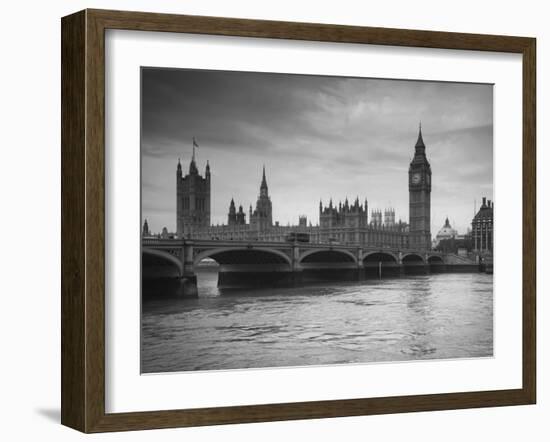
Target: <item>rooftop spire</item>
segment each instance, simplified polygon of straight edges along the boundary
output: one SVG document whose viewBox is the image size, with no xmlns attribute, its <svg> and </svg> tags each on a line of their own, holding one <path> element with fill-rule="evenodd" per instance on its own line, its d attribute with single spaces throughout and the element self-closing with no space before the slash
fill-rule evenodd
<svg viewBox="0 0 550 442">
<path fill-rule="evenodd" d="M 425 148 L 425 145 L 422 137 L 421 122 L 419 122 L 419 130 L 418 139 L 416 143 L 415 148 Z"/>
<path fill-rule="evenodd" d="M 263 167 L 262 181 L 261 184 L 261 188 L 265 188 L 267 189 L 266 175 L 265 172 L 265 164 Z"/>
</svg>

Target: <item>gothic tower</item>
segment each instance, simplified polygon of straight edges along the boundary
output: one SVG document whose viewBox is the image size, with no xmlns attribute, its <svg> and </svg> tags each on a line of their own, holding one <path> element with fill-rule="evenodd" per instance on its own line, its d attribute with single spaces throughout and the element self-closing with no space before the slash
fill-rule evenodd
<svg viewBox="0 0 550 442">
<path fill-rule="evenodd" d="M 253 228 L 259 231 L 264 231 L 269 229 L 273 226 L 272 215 L 272 203 L 269 196 L 265 172 L 265 165 L 263 171 L 262 180 L 260 188 L 260 194 L 257 200 L 256 209 L 250 217 L 250 223 Z"/>
<path fill-rule="evenodd" d="M 230 225 L 235 225 L 237 222 L 237 218 L 236 209 L 233 197 L 230 203 L 228 215 L 228 219 L 227 224 Z"/>
<path fill-rule="evenodd" d="M 244 213 L 242 205 L 241 206 L 240 204 L 239 209 L 236 215 L 236 223 L 239 225 L 245 225 L 246 223 L 245 213 Z"/>
<path fill-rule="evenodd" d="M 142 233 L 142 237 L 147 237 L 151 236 L 151 235 L 148 224 L 147 219 L 145 219 L 143 226 Z"/>
<path fill-rule="evenodd" d="M 418 139 L 415 146 L 415 153 L 409 168 L 409 247 L 414 249 L 425 250 L 429 249 L 431 244 L 430 220 L 431 204 L 431 168 L 425 153 L 426 148 L 422 137 L 421 126 L 419 126 L 419 130 Z"/>
<path fill-rule="evenodd" d="M 177 234 L 179 238 L 185 237 L 187 238 L 192 237 L 193 233 L 206 227 L 210 227 L 210 201 L 211 177 L 209 165 L 207 161 L 204 178 L 199 174 L 195 159 L 195 145 L 194 143 L 192 158 L 189 167 L 189 173 L 183 177 L 181 164 L 178 159 L 177 174 Z"/>
</svg>

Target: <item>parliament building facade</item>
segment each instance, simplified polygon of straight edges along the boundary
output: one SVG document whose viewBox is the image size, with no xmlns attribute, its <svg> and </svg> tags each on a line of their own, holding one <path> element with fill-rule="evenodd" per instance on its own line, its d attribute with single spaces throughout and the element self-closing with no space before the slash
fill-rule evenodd
<svg viewBox="0 0 550 442">
<path fill-rule="evenodd" d="M 204 176 L 200 174 L 197 167 L 194 152 L 190 163 L 188 172 L 184 177 L 180 161 L 178 161 L 176 177 L 177 185 L 177 228 L 176 237 L 194 239 L 266 241 L 287 241 L 300 235 L 313 243 L 327 243 L 356 244 L 362 246 L 402 248 L 413 248 L 417 250 L 426 250 L 431 248 L 430 216 L 431 170 L 420 128 L 413 158 L 409 167 L 409 223 L 396 221 L 394 209 L 372 210 L 370 220 L 368 213 L 368 201 L 361 202 L 357 197 L 352 203 L 347 200 L 334 205 L 331 199 L 327 205 L 319 204 L 319 221 L 317 225 L 308 224 L 306 217 L 301 216 L 297 225 L 283 226 L 273 220 L 273 210 L 264 167 L 258 196 L 255 207 L 250 206 L 247 215 L 240 204 L 237 210 L 233 198 L 229 204 L 227 223 L 222 225 L 211 225 L 211 175 L 210 166 L 207 161 Z"/>
</svg>

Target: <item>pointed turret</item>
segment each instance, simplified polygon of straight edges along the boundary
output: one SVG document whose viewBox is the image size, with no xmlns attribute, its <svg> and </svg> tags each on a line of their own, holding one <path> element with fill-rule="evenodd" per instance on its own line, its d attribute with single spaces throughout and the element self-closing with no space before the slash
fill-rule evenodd
<svg viewBox="0 0 550 442">
<path fill-rule="evenodd" d="M 262 179 L 260 187 L 260 198 L 268 198 L 268 187 L 266 177 L 265 168 L 265 164 L 263 167 L 262 175 Z"/>
<path fill-rule="evenodd" d="M 256 202 L 256 208 L 254 212 L 254 224 L 258 229 L 260 231 L 264 231 L 269 229 L 273 226 L 272 209 L 272 203 L 268 193 L 268 187 L 266 177 L 265 168 L 264 164 L 262 172 L 262 179 L 260 187 L 260 193 L 258 198 Z"/>
<path fill-rule="evenodd" d="M 425 146 L 422 135 L 421 122 L 419 124 L 419 132 L 417 141 L 415 147 L 417 149 L 422 148 L 420 149 L 425 149 Z"/>
<path fill-rule="evenodd" d="M 421 123 L 419 123 L 419 129 L 417 141 L 415 147 L 414 155 L 410 166 L 424 164 L 429 167 L 429 163 L 426 157 L 426 146 L 423 139 L 422 128 Z"/>
<path fill-rule="evenodd" d="M 192 175 L 198 175 L 198 169 L 196 165 L 196 163 L 194 157 L 193 157 L 190 163 L 189 168 L 189 174 Z"/>
<path fill-rule="evenodd" d="M 245 214 L 243 210 L 243 206 L 241 205 L 239 205 L 239 209 L 236 216 L 236 220 L 237 224 L 242 225 L 246 224 L 245 218 Z"/>
<path fill-rule="evenodd" d="M 228 215 L 228 225 L 232 225 L 236 224 L 237 219 L 236 214 L 236 210 L 235 206 L 234 199 L 232 198 L 230 203 Z"/>
<path fill-rule="evenodd" d="M 265 164 L 263 167 L 262 180 L 260 188 L 262 189 L 266 189 L 266 191 L 268 187 L 267 184 L 265 170 Z"/>
<path fill-rule="evenodd" d="M 209 161 L 207 160 L 205 172 L 205 174 L 208 178 L 210 175 L 210 170 Z"/>
<path fill-rule="evenodd" d="M 150 232 L 147 219 L 145 219 L 144 222 L 142 231 L 142 235 L 143 237 L 147 237 L 150 236 Z"/>
</svg>

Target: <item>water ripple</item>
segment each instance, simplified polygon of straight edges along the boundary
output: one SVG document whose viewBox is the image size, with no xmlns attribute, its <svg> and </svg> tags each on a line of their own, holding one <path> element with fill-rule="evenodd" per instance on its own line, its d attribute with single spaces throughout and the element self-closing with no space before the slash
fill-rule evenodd
<svg viewBox="0 0 550 442">
<path fill-rule="evenodd" d="M 481 274 L 445 274 L 358 283 L 331 283 L 327 285 L 284 289 L 264 289 L 253 291 L 232 290 L 230 296 L 216 289 L 215 272 L 199 276 L 200 298 L 193 300 L 157 300 L 143 304 L 142 312 L 142 372 L 154 372 L 315 365 L 489 356 L 493 354 L 493 292 L 492 276 Z"/>
</svg>

